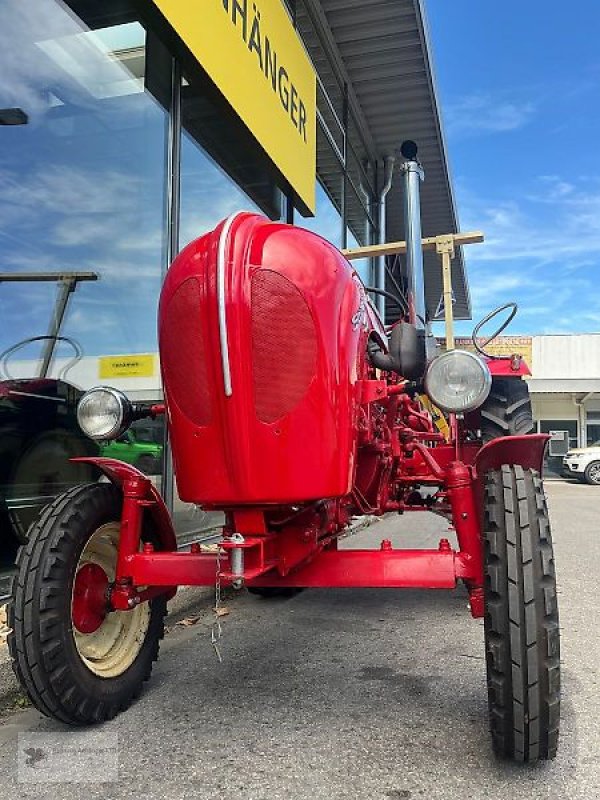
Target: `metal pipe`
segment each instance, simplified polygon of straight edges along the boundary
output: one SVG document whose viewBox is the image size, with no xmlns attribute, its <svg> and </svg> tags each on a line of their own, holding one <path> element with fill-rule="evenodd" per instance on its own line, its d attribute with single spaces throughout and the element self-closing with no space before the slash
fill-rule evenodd
<svg viewBox="0 0 600 800">
<path fill-rule="evenodd" d="M 168 232 L 166 252 L 166 259 L 163 263 L 163 281 L 170 265 L 179 252 L 180 184 L 181 150 L 181 84 L 182 80 L 180 62 L 172 57 L 171 64 L 171 95 L 168 121 L 165 208 L 165 225 Z M 174 483 L 174 473 L 171 444 L 168 425 L 164 425 L 164 444 L 162 458 L 162 485 L 161 492 L 168 510 L 173 514 L 175 494 Z"/>
<path fill-rule="evenodd" d="M 402 147 L 402 153 L 407 160 L 401 166 L 404 182 L 404 213 L 405 235 L 407 246 L 407 264 L 409 293 L 410 321 L 419 328 L 424 329 L 426 318 L 421 225 L 420 206 L 420 183 L 424 178 L 423 170 L 416 157 L 417 149 L 413 142 L 405 142 Z"/>
<path fill-rule="evenodd" d="M 384 167 L 383 186 L 380 192 L 378 200 L 379 214 L 379 241 L 381 245 L 386 242 L 386 197 L 391 187 L 395 160 L 395 156 L 386 156 L 384 159 Z M 376 264 L 375 283 L 376 288 L 385 290 L 385 256 L 378 256 Z M 385 297 L 379 294 L 376 298 L 376 304 L 382 320 L 385 322 Z"/>
<path fill-rule="evenodd" d="M 76 287 L 76 281 L 73 279 L 59 281 L 58 296 L 53 317 L 50 322 L 47 335 L 47 340 L 43 351 L 42 362 L 39 373 L 39 378 L 47 378 L 50 369 L 56 348 L 57 339 L 61 330 L 70 296 Z"/>
</svg>

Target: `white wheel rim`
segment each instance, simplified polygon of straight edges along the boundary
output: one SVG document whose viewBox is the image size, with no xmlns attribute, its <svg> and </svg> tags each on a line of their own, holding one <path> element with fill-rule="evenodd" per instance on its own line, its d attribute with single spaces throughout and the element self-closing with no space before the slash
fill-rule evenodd
<svg viewBox="0 0 600 800">
<path fill-rule="evenodd" d="M 589 475 L 591 480 L 596 483 L 600 483 L 600 464 L 593 464 L 589 469 Z"/>
<path fill-rule="evenodd" d="M 85 666 L 94 674 L 103 678 L 114 678 L 122 674 L 134 663 L 142 648 L 150 622 L 150 606 L 148 601 L 140 604 L 130 611 L 113 611 L 108 613 L 98 628 L 93 633 L 82 633 L 73 626 L 72 630 L 76 648 Z M 75 575 L 86 564 L 96 564 L 104 570 L 110 582 L 114 581 L 120 529 L 118 522 L 111 522 L 100 527 L 92 535 L 85 546 L 78 563 Z"/>
</svg>

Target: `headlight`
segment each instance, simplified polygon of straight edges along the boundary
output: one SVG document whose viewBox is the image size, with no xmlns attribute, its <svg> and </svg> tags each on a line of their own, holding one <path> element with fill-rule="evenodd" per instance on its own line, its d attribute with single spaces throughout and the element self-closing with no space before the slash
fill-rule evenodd
<svg viewBox="0 0 600 800">
<path fill-rule="evenodd" d="M 483 404 L 489 393 L 492 381 L 490 371 L 486 363 L 476 355 L 467 351 L 459 350 L 450 350 L 433 359 L 429 365 L 425 377 L 425 385 L 426 391 L 433 403 L 446 412 L 463 413 L 474 409 Z"/>
<path fill-rule="evenodd" d="M 104 387 L 97 387 L 86 392 L 79 401 L 77 411 L 77 419 L 80 427 L 84 433 L 92 439 L 101 440 L 108 440 L 115 439 L 127 429 L 131 421 L 132 413 L 131 403 L 123 393 L 115 389 Z"/>
</svg>

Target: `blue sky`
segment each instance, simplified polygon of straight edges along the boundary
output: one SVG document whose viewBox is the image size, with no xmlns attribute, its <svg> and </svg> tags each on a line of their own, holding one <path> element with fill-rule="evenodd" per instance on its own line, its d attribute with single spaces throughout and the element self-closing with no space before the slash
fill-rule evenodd
<svg viewBox="0 0 600 800">
<path fill-rule="evenodd" d="M 600 332 L 600 4 L 595 0 L 581 0 L 573 7 L 556 2 L 506 0 L 500 3 L 465 0 L 425 0 L 461 228 L 465 230 L 483 229 L 487 243 L 465 248 L 475 320 L 506 300 L 517 300 L 521 310 L 507 333 Z M 470 332 L 470 323 L 459 323 L 460 333 Z"/>
</svg>

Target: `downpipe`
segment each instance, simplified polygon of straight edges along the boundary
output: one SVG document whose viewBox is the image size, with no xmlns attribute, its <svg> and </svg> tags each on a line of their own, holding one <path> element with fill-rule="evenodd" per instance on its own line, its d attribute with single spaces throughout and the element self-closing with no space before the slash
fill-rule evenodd
<svg viewBox="0 0 600 800">
<path fill-rule="evenodd" d="M 386 212 L 387 204 L 386 199 L 392 185 L 393 171 L 395 160 L 395 156 L 386 156 L 384 159 L 384 165 L 383 186 L 379 194 L 378 202 L 379 220 L 379 243 L 383 245 L 386 241 Z M 377 258 L 376 265 L 375 286 L 380 289 L 385 290 L 385 256 L 382 255 Z M 376 295 L 376 305 L 382 321 L 385 323 L 385 297 L 381 295 Z"/>
</svg>

